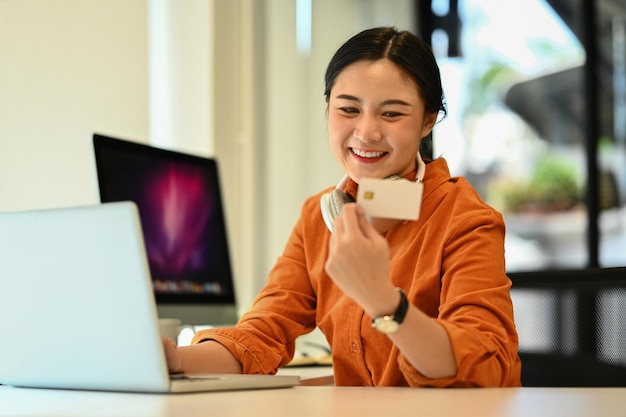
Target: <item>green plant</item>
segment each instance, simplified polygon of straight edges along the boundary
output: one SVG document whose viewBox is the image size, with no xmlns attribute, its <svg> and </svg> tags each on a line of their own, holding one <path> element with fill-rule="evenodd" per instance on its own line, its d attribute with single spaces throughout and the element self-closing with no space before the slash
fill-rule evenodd
<svg viewBox="0 0 626 417">
<path fill-rule="evenodd" d="M 557 209 L 563 209 L 570 208 L 581 201 L 581 192 L 576 180 L 576 172 L 574 167 L 570 161 L 563 159 L 552 157 L 543 157 L 536 164 L 529 186 L 529 197 L 533 202 L 547 206 L 551 206 Z"/>
<path fill-rule="evenodd" d="M 501 209 L 506 212 L 540 211 L 545 212 L 567 210 L 577 205 L 582 200 L 582 191 L 577 183 L 575 168 L 569 160 L 552 156 L 546 156 L 538 160 L 535 166 L 529 182 L 501 182 L 493 184 L 491 188 L 492 198 L 500 202 Z"/>
</svg>

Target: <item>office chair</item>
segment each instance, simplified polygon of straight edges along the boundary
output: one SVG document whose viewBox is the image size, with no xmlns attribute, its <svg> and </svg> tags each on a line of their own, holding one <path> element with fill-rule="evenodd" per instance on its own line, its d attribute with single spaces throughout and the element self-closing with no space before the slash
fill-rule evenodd
<svg viewBox="0 0 626 417">
<path fill-rule="evenodd" d="M 612 268 L 508 273 L 512 283 L 511 293 L 515 311 L 515 319 L 520 340 L 519 351 L 522 362 L 522 385 L 548 387 L 605 387 L 626 386 L 626 267 Z"/>
</svg>

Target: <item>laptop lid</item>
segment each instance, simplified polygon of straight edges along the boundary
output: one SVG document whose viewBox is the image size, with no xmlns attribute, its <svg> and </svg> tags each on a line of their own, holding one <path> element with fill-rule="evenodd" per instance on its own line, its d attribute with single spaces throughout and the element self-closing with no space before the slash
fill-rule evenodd
<svg viewBox="0 0 626 417">
<path fill-rule="evenodd" d="M 0 333 L 2 337 L 0 350 L 0 384 L 30 387 L 144 392 L 169 392 L 171 387 L 161 340 L 155 303 L 137 208 L 133 202 L 121 202 L 91 206 L 0 214 Z M 213 378 L 206 390 L 247 388 L 297 385 L 297 379 L 257 378 L 253 381 L 237 378 L 241 382 L 216 382 L 226 377 Z M 195 379 L 193 391 L 203 390 Z"/>
</svg>

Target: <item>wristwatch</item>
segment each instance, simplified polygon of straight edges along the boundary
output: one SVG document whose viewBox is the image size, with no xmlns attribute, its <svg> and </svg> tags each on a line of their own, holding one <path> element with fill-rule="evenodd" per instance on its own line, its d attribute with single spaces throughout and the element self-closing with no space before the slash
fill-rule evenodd
<svg viewBox="0 0 626 417">
<path fill-rule="evenodd" d="M 401 288 L 397 288 L 400 295 L 400 303 L 397 309 L 393 315 L 387 315 L 374 318 L 372 322 L 372 327 L 378 331 L 385 334 L 392 334 L 398 330 L 405 317 L 408 310 L 408 301 L 405 292 Z"/>
</svg>

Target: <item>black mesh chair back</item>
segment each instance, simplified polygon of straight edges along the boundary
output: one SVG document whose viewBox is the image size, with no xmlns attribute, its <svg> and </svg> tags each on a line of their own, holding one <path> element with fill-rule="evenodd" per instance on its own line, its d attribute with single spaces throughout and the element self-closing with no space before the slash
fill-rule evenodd
<svg viewBox="0 0 626 417">
<path fill-rule="evenodd" d="M 598 269 L 546 271 L 509 273 L 512 283 L 511 293 L 515 310 L 515 319 L 520 340 L 519 351 L 522 362 L 522 386 L 590 387 L 626 386 L 626 267 Z"/>
</svg>

